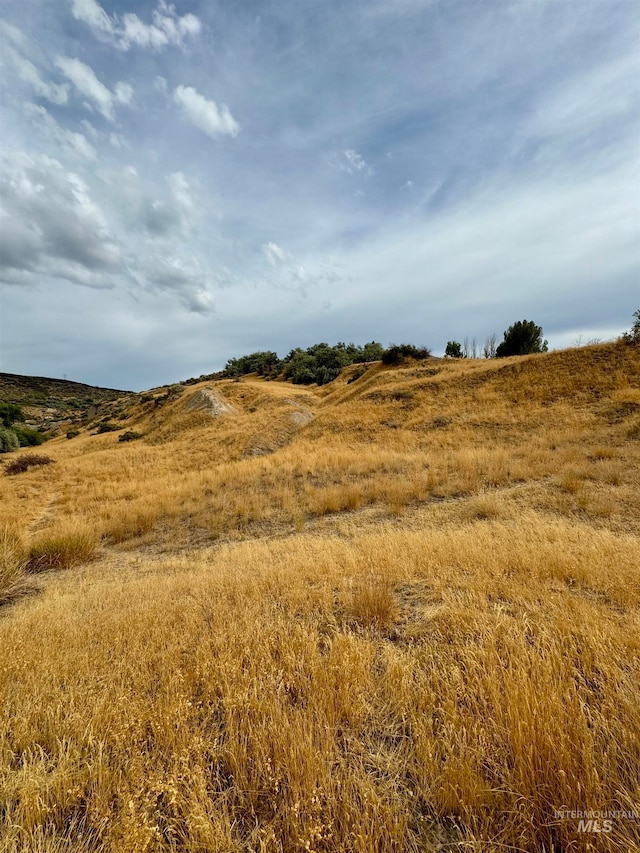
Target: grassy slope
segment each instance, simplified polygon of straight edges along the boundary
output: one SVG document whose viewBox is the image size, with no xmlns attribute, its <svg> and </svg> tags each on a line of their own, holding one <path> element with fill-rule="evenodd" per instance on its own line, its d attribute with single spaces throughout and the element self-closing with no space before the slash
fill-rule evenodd
<svg viewBox="0 0 640 853">
<path fill-rule="evenodd" d="M 640 356 L 636 347 L 605 345 L 498 362 L 429 361 L 390 370 L 374 364 L 358 381 L 347 383 L 355 369 L 319 391 L 251 379 L 214 385 L 238 411 L 222 418 L 184 410 L 194 385 L 181 399 L 132 408 L 126 427 L 146 433 L 143 440 L 119 445 L 116 433 L 48 443 L 56 464 L 0 481 L 1 565 L 9 601 L 35 581 L 43 592 L 5 608 L 0 628 L 0 850 L 430 851 L 463 841 L 465 850 L 631 850 L 640 843 L 637 821 L 616 820 L 611 834 L 578 834 L 576 821 L 554 819 L 554 809 L 637 809 L 640 798 L 640 668 L 638 559 L 640 530 Z M 34 576 L 22 570 L 27 557 L 33 569 L 49 561 L 77 569 Z M 96 560 L 82 563 L 95 544 Z"/>
<path fill-rule="evenodd" d="M 0 399 L 6 402 L 13 402 L 26 405 L 54 405 L 70 401 L 85 400 L 96 403 L 114 400 L 131 392 L 103 388 L 65 380 L 0 373 Z"/>
<path fill-rule="evenodd" d="M 5 402 L 16 403 L 24 409 L 29 423 L 50 434 L 57 434 L 64 429 L 76 428 L 89 415 L 94 419 L 98 412 L 102 414 L 117 412 L 133 396 L 131 392 L 103 388 L 65 380 L 0 373 L 0 401 Z"/>
</svg>

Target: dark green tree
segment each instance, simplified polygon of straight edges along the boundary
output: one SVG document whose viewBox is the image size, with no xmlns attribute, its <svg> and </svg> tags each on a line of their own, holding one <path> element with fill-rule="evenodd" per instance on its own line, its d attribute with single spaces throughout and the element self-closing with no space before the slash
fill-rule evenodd
<svg viewBox="0 0 640 853">
<path fill-rule="evenodd" d="M 456 341 L 448 341 L 445 351 L 445 356 L 455 358 L 462 358 L 463 356 L 462 347 L 460 343 Z"/>
<path fill-rule="evenodd" d="M 549 343 L 543 339 L 542 327 L 538 326 L 532 321 L 523 320 L 515 323 L 504 332 L 504 340 L 497 346 L 496 357 L 504 357 L 514 355 L 523 355 L 531 353 L 547 352 Z"/>
<path fill-rule="evenodd" d="M 362 362 L 371 362 L 381 360 L 384 349 L 383 345 L 380 342 L 372 341 L 365 344 L 362 350 Z"/>
<path fill-rule="evenodd" d="M 388 348 L 383 351 L 382 360 L 383 364 L 387 365 L 398 364 L 408 357 L 416 360 L 425 359 L 431 355 L 430 349 L 426 347 L 421 347 L 411 344 L 392 344 Z"/>
<path fill-rule="evenodd" d="M 634 322 L 630 331 L 623 333 L 622 338 L 626 343 L 640 343 L 640 308 L 634 314 Z"/>
</svg>

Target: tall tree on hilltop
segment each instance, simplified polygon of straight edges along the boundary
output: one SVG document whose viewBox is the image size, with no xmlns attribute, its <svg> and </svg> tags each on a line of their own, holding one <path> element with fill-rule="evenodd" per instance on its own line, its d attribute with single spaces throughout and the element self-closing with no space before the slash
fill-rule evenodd
<svg viewBox="0 0 640 853">
<path fill-rule="evenodd" d="M 548 351 L 548 342 L 543 339 L 542 327 L 538 326 L 532 321 L 523 320 L 515 323 L 504 332 L 504 340 L 497 346 L 496 353 L 497 357 L 544 352 Z"/>
</svg>

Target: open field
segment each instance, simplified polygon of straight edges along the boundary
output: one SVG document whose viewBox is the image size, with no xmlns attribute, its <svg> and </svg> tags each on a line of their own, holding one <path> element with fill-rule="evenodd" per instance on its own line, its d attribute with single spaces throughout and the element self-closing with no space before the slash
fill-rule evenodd
<svg viewBox="0 0 640 853">
<path fill-rule="evenodd" d="M 623 851 L 640 849 L 640 820 L 619 815 L 604 832 L 579 831 L 579 820 L 556 816 L 556 811 L 640 811 L 640 354 L 635 346 L 610 344 L 498 361 L 413 360 L 398 368 L 354 367 L 320 390 L 249 378 L 196 384 L 158 401 L 132 401 L 125 424 L 143 438 L 119 443 L 120 432 L 57 439 L 39 448 L 55 461 L 0 482 L 0 851 L 144 851 L 373 853 L 379 851 Z M 214 416 L 216 394 L 234 410 Z"/>
</svg>

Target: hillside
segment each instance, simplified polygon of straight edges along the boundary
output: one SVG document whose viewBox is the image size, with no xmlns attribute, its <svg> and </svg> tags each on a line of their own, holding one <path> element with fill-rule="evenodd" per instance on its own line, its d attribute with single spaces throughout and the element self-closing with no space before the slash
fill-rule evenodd
<svg viewBox="0 0 640 853">
<path fill-rule="evenodd" d="M 53 461 L 13 476 L 0 475 L 0 649 L 0 851 L 316 851 L 326 853 L 389 851 L 616 851 L 637 849 L 640 751 L 640 352 L 636 346 L 608 344 L 505 360 L 408 360 L 399 366 L 353 365 L 322 389 L 245 376 L 170 388 L 119 399 L 118 416 L 100 433 L 101 417 L 78 424 L 78 434 L 41 447 Z M 608 832 L 585 832 L 565 812 L 592 809 L 618 812 Z"/>
<path fill-rule="evenodd" d="M 0 373 L 0 401 L 19 404 L 29 416 L 29 423 L 44 431 L 53 432 L 72 425 L 89 417 L 95 417 L 104 405 L 131 396 L 132 392 L 102 388 L 65 380 Z"/>
</svg>

